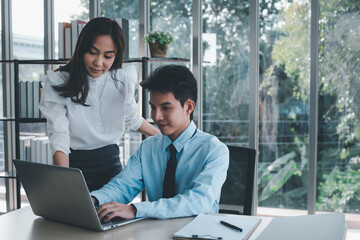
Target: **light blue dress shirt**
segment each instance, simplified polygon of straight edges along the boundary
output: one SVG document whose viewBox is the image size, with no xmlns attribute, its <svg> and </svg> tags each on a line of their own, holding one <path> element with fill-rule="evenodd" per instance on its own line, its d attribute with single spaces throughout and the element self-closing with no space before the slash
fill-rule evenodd
<svg viewBox="0 0 360 240">
<path fill-rule="evenodd" d="M 162 198 L 163 181 L 170 153 L 168 146 L 172 143 L 169 137 L 159 134 L 143 141 L 137 151 L 129 160 L 126 166 L 119 175 L 115 177 L 101 189 L 91 192 L 91 195 L 97 198 L 100 204 L 114 201 L 126 204 L 130 202 L 145 188 L 149 201 L 134 203 L 137 209 L 136 217 L 151 217 L 161 219 L 196 215 L 200 213 L 218 213 L 221 188 L 225 180 L 229 162 L 229 155 L 228 148 L 214 136 L 203 132 L 196 128 L 195 124 L 192 121 L 189 125 L 173 143 L 177 151 L 177 164 L 175 180 L 176 190 L 177 196 L 167 199 Z"/>
</svg>

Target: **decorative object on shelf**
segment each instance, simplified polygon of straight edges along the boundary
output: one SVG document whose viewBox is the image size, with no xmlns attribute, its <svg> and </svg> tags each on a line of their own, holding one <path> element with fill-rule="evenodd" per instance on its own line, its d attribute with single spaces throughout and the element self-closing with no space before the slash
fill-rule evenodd
<svg viewBox="0 0 360 240">
<path fill-rule="evenodd" d="M 144 37 L 145 42 L 149 45 L 149 46 L 151 57 L 157 58 L 162 58 L 166 57 L 167 47 L 168 49 L 168 44 L 169 44 L 175 41 L 174 40 L 170 33 L 166 32 L 157 31 L 151 32 Z"/>
</svg>

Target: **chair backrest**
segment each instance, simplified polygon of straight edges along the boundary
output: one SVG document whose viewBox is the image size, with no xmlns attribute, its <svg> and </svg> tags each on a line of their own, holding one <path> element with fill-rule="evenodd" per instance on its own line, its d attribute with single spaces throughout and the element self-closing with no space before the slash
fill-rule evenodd
<svg viewBox="0 0 360 240">
<path fill-rule="evenodd" d="M 226 180 L 222 188 L 220 200 L 220 206 L 219 213 L 225 213 L 251 215 L 253 214 L 253 210 L 252 206 L 253 198 L 254 180 L 255 168 L 256 150 L 248 148 L 233 146 L 228 146 L 229 150 L 230 158 L 229 167 Z"/>
</svg>

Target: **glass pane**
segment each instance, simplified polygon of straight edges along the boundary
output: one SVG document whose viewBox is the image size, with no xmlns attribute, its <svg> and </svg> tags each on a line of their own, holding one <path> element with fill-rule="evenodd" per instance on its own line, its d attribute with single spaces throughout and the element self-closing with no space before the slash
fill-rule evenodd
<svg viewBox="0 0 360 240">
<path fill-rule="evenodd" d="M 4 172 L 5 170 L 4 147 L 4 131 L 3 126 L 4 126 L 3 122 L 0 122 L 0 174 Z M 2 213 L 7 212 L 6 205 L 6 189 L 5 180 L 4 178 L 0 178 L 0 213 Z"/>
<path fill-rule="evenodd" d="M 169 32 L 173 37 L 175 41 L 168 46 L 167 57 L 172 57 L 185 58 L 190 59 L 191 55 L 191 34 L 192 24 L 191 20 L 192 10 L 192 0 L 177 1 L 161 0 L 157 0 L 155 1 L 151 1 L 150 10 L 150 31 L 158 31 Z"/>
<path fill-rule="evenodd" d="M 0 213 L 4 213 L 7 212 L 6 205 L 6 189 L 5 180 L 7 179 L 1 178 L 0 179 Z"/>
<path fill-rule="evenodd" d="M 4 172 L 5 170 L 5 162 L 4 153 L 5 155 L 4 150 L 4 124 L 1 120 L 0 125 L 0 173 Z"/>
<path fill-rule="evenodd" d="M 260 5 L 260 48 L 259 121 L 259 155 L 258 178 L 258 206 L 265 207 L 302 209 L 307 209 L 308 144 L 309 116 L 309 94 L 310 82 L 309 78 L 310 62 L 310 0 L 294 0 L 289 2 L 283 1 L 262 1 Z"/>
<path fill-rule="evenodd" d="M 316 207 L 318 211 L 331 211 L 351 213 L 360 213 L 360 67 L 359 63 L 360 55 L 360 6 L 358 1 L 333 1 L 319 0 L 320 9 L 319 76 L 320 81 L 319 100 L 318 150 L 317 187 L 317 202 Z"/>
<path fill-rule="evenodd" d="M 58 58 L 58 46 L 59 32 L 58 28 L 59 22 L 66 22 L 70 23 L 72 19 L 73 20 L 79 20 L 88 21 L 89 19 L 89 0 L 54 0 L 54 19 L 55 47 L 55 58 Z"/>
<path fill-rule="evenodd" d="M 139 1 L 125 0 L 101 0 L 101 15 L 112 19 L 119 18 L 124 18 L 129 20 L 129 58 L 135 58 L 139 57 Z"/>
<path fill-rule="evenodd" d="M 124 52 L 124 58 L 136 58 L 139 57 L 139 1 L 119 0 L 101 0 L 101 15 L 112 19 L 121 18 L 127 19 L 129 22 L 129 29 L 128 35 L 129 39 L 128 46 L 129 56 L 127 57 Z M 120 157 L 121 163 L 125 166 L 130 156 L 135 153 L 139 146 L 141 142 L 141 134 L 126 127 L 126 130 L 119 142 L 120 153 Z M 140 98 L 139 94 L 139 84 L 137 84 L 135 92 L 137 101 L 138 103 Z M 138 70 L 138 77 L 139 75 L 139 70 L 142 66 L 136 65 Z M 126 29 L 123 28 L 125 38 L 127 34 L 125 33 Z"/>
<path fill-rule="evenodd" d="M 0 41 L 0 58 L 2 61 L 2 41 Z M 1 6 L 0 7 L 0 26 L 2 26 L 2 15 L 1 12 L 2 14 Z M 1 82 L 0 84 L 2 84 Z"/>
<path fill-rule="evenodd" d="M 43 0 L 35 0 L 31 1 L 19 0 L 12 0 L 12 7 L 13 49 L 13 53 L 14 59 L 44 59 L 44 23 Z"/>
<path fill-rule="evenodd" d="M 183 58 L 190 59 L 191 55 L 191 40 L 192 18 L 192 0 L 179 1 L 158 0 L 150 2 L 150 31 L 156 31 L 169 32 L 176 41 L 168 45 L 166 57 L 171 58 Z M 158 67 L 162 65 L 175 64 L 183 65 L 190 67 L 188 62 L 181 62 L 162 61 L 158 62 L 150 62 L 149 65 L 150 72 L 155 70 Z M 148 107 L 149 111 L 147 117 L 150 118 L 150 108 Z"/>
<path fill-rule="evenodd" d="M 239 145 L 248 145 L 249 109 L 249 64 L 250 60 L 249 49 L 250 45 L 249 40 L 250 31 L 249 24 L 249 9 L 250 1 L 240 1 L 235 0 L 225 1 L 208 0 L 203 2 L 203 51 L 204 55 L 203 70 L 203 130 L 217 136 L 224 144 Z"/>
</svg>

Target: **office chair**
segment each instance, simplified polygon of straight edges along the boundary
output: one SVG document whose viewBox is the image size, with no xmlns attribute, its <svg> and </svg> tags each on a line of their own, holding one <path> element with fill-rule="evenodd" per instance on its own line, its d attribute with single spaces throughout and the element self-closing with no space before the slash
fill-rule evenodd
<svg viewBox="0 0 360 240">
<path fill-rule="evenodd" d="M 256 150 L 248 148 L 232 146 L 228 146 L 230 158 L 229 159 L 229 168 L 227 172 L 227 177 L 221 191 L 219 211 L 221 213 L 251 215 L 253 214 L 252 206 L 254 185 L 255 164 L 256 154 Z"/>
</svg>

